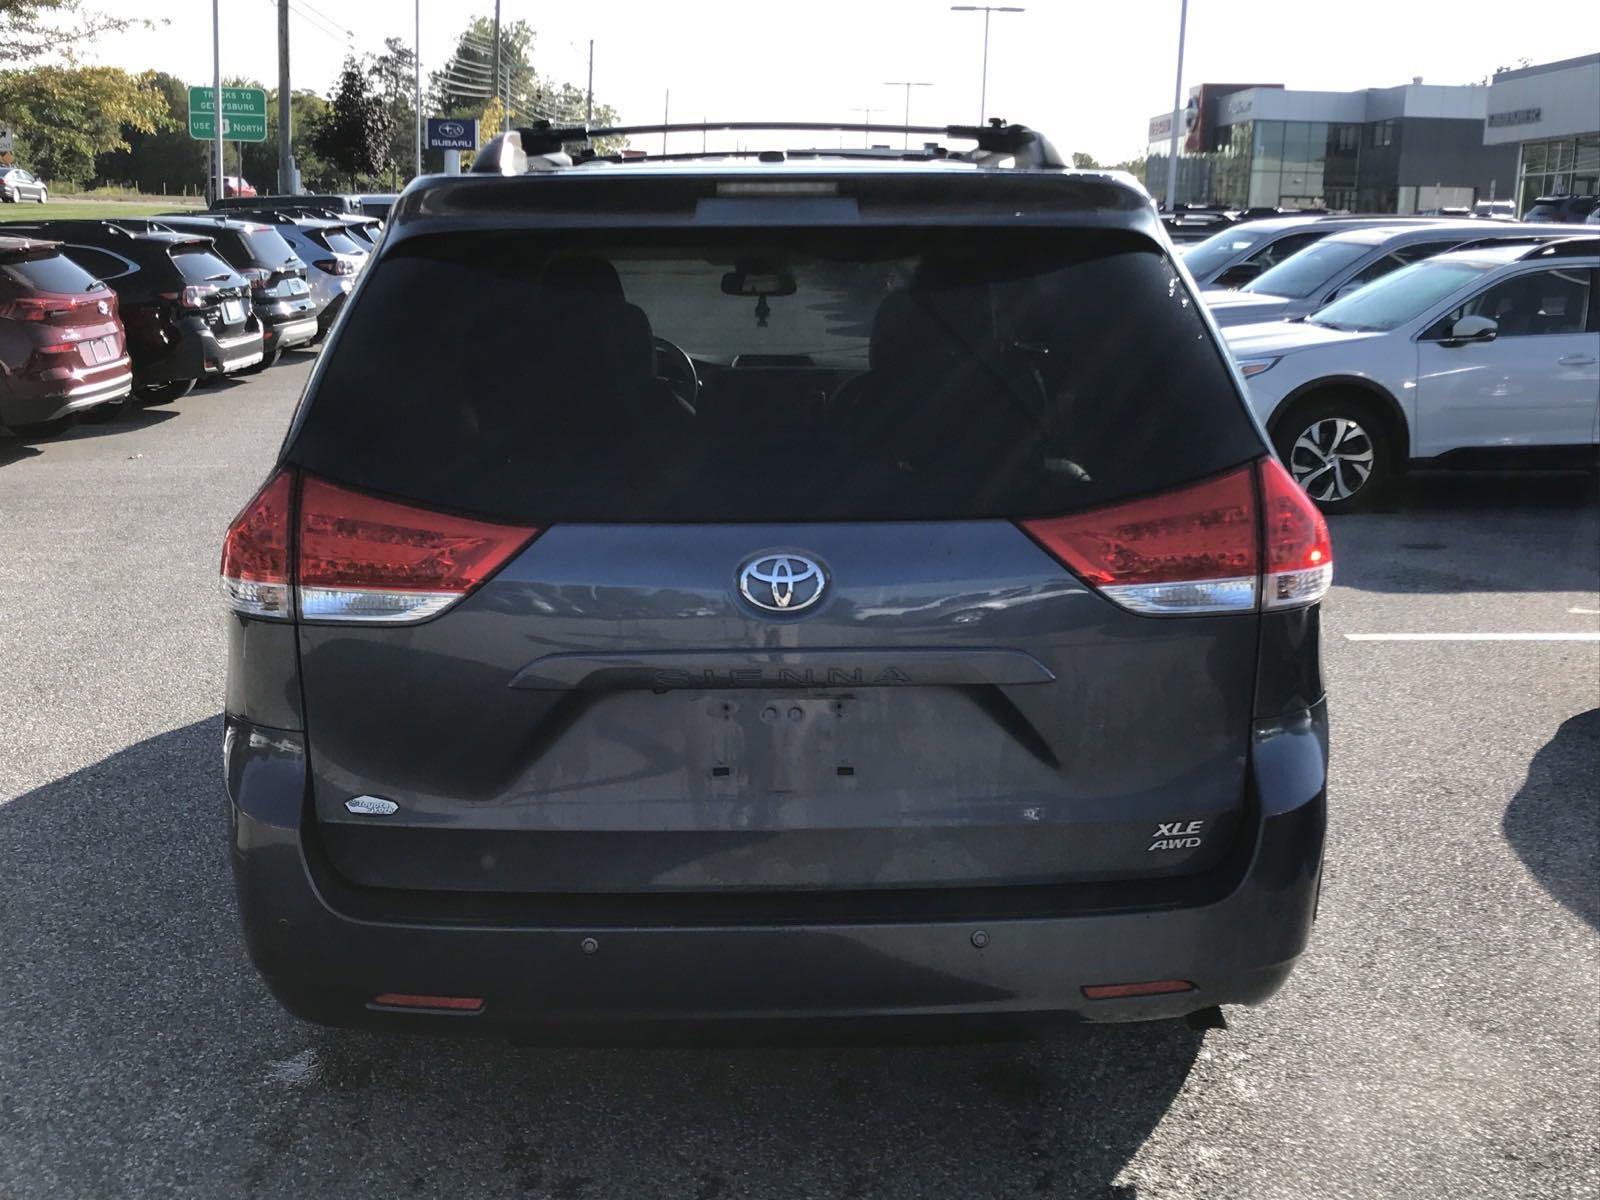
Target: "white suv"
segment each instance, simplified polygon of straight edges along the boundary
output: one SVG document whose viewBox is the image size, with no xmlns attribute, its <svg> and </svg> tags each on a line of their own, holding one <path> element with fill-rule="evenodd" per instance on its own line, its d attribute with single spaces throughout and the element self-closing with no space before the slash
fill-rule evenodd
<svg viewBox="0 0 1600 1200">
<path fill-rule="evenodd" d="M 1223 332 L 1249 386 L 1251 403 L 1293 476 L 1329 512 L 1355 508 L 1376 498 L 1393 475 L 1410 464 L 1477 466 L 1593 465 L 1600 454 L 1600 237 L 1581 236 L 1535 245 L 1511 243 L 1448 253 L 1405 267 L 1302 320 L 1237 326 Z"/>
</svg>

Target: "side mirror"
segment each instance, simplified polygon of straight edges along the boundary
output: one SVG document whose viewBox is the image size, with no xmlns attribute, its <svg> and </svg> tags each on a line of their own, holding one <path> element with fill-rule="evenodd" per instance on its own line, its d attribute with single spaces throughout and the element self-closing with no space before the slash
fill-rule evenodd
<svg viewBox="0 0 1600 1200">
<path fill-rule="evenodd" d="M 1458 346 L 1473 342 L 1486 342 L 1494 340 L 1498 332 L 1498 323 L 1492 318 L 1481 315 L 1468 315 L 1457 320 L 1451 328 L 1449 338 L 1443 343 L 1448 346 Z"/>
</svg>

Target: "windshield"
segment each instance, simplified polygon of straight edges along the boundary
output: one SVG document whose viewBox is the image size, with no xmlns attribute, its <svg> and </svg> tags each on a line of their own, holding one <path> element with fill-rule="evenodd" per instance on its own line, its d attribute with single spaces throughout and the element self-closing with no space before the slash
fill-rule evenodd
<svg viewBox="0 0 1600 1200">
<path fill-rule="evenodd" d="M 1309 296 L 1327 283 L 1341 271 L 1369 254 L 1374 248 L 1373 243 L 1335 239 L 1322 240 L 1291 256 L 1244 286 L 1240 291 L 1298 298 Z"/>
<path fill-rule="evenodd" d="M 1213 474 L 1258 452 L 1246 414 L 1232 392 L 1221 355 L 1170 262 L 1143 239 L 1096 232 L 879 228 L 870 230 L 587 233 L 433 236 L 387 254 L 349 313 L 290 454 L 306 468 L 367 489 L 404 493 L 442 506 L 520 521 L 766 521 L 1001 517 L 1056 513 Z M 468 355 L 399 355 L 396 345 L 476 345 Z M 1153 337 L 1166 349 L 1158 356 L 1140 351 Z"/>
<path fill-rule="evenodd" d="M 1322 309 L 1311 320 L 1314 324 L 1354 331 L 1390 331 L 1423 313 L 1437 303 L 1487 272 L 1490 268 L 1472 263 L 1424 260 L 1393 272 Z"/>
<path fill-rule="evenodd" d="M 1232 261 L 1236 255 L 1263 242 L 1268 235 L 1261 232 L 1248 232 L 1230 229 L 1217 233 L 1190 247 L 1182 252 L 1183 261 L 1195 278 L 1203 280 Z"/>
</svg>

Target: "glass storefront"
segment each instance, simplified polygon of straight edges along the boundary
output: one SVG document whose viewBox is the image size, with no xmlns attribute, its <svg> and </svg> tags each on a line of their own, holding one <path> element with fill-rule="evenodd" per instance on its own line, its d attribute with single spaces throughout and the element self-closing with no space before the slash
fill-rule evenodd
<svg viewBox="0 0 1600 1200">
<path fill-rule="evenodd" d="M 1600 132 L 1572 137 L 1528 142 L 1522 145 L 1517 197 L 1519 214 L 1525 211 L 1539 196 L 1572 194 L 1585 195 L 1600 195 Z"/>
<path fill-rule="evenodd" d="M 1357 171 L 1361 142 L 1361 125 L 1318 122 L 1246 121 L 1218 128 L 1215 142 L 1206 153 L 1180 157 L 1180 200 L 1190 203 L 1215 203 L 1237 207 L 1354 208 L 1357 195 Z M 1164 181 L 1165 155 L 1153 144 L 1147 166 L 1150 176 Z"/>
</svg>

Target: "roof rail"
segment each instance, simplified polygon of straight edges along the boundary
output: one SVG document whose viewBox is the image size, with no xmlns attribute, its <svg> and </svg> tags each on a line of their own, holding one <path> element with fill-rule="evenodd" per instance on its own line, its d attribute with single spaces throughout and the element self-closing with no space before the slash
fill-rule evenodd
<svg viewBox="0 0 1600 1200">
<path fill-rule="evenodd" d="M 1579 234 L 1574 236 L 1548 235 L 1547 243 L 1529 250 L 1519 257 L 1523 260 L 1547 257 L 1589 257 L 1600 256 L 1600 235 Z"/>
<path fill-rule="evenodd" d="M 944 157 L 990 167 L 1010 163 L 1018 168 L 1065 169 L 1067 165 L 1046 138 L 1030 128 L 995 118 L 984 126 L 934 126 L 839 122 L 774 122 L 752 121 L 673 123 L 611 127 L 557 126 L 545 121 L 499 134 L 479 151 L 470 170 L 475 174 L 523 175 L 532 172 L 555 170 L 573 165 L 567 146 L 590 147 L 595 139 L 651 134 L 764 131 L 870 133 L 931 135 L 977 143 L 973 151 L 953 151 L 939 156 L 926 146 L 918 157 Z M 630 155 L 625 161 L 659 161 L 689 157 L 682 155 Z M 702 154 L 698 157 L 760 156 L 762 150 Z M 826 150 L 810 148 L 795 153 L 820 156 L 828 154 Z M 580 161 L 601 157 L 590 152 L 580 152 Z M 788 153 L 774 146 L 767 153 Z"/>
</svg>

